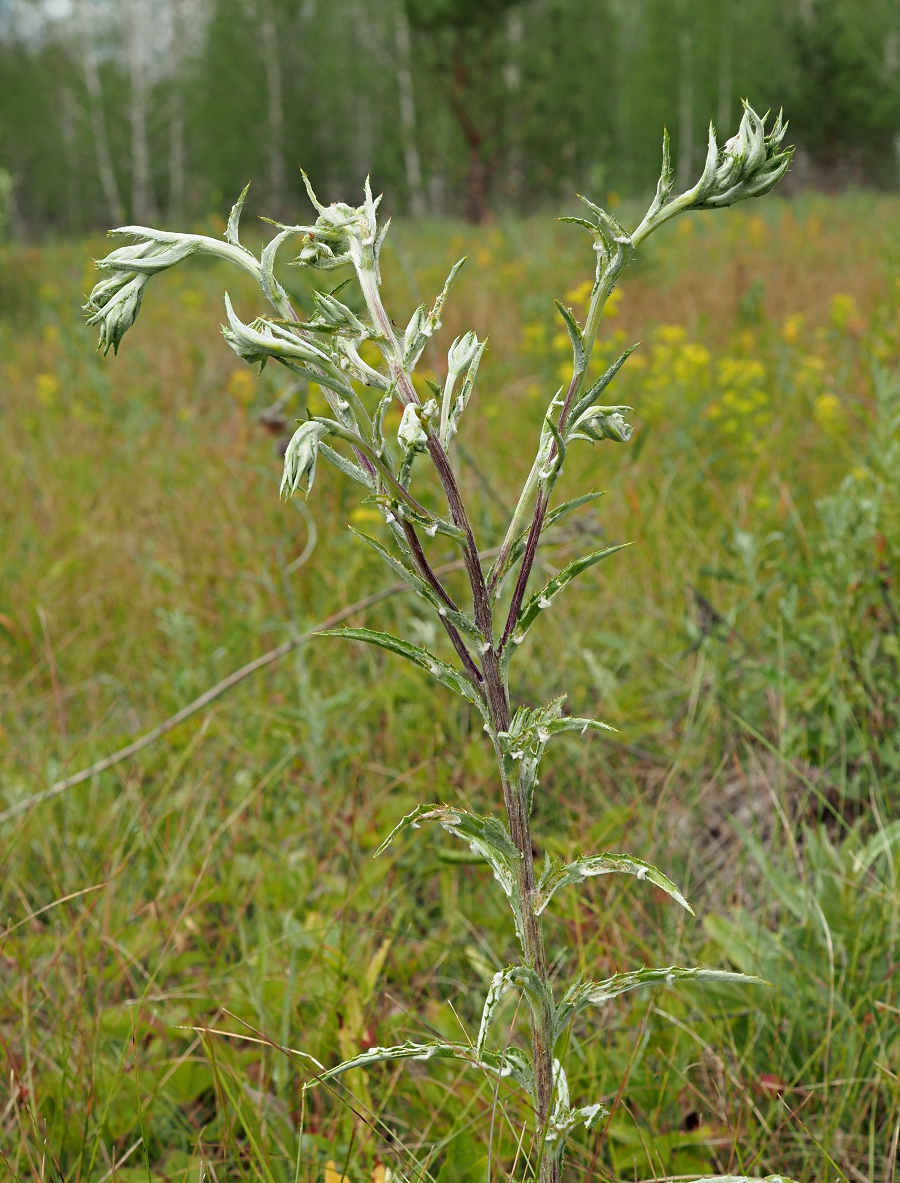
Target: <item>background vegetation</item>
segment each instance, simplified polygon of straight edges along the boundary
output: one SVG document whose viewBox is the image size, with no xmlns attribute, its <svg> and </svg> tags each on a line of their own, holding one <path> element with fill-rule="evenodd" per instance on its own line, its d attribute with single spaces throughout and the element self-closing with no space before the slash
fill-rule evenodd
<svg viewBox="0 0 900 1183">
<path fill-rule="evenodd" d="M 571 1175 L 605 1181 L 781 1170 L 803 1181 L 895 1181 L 900 1133 L 898 675 L 900 236 L 895 198 L 863 196 L 777 200 L 683 223 L 643 251 L 604 331 L 597 366 L 640 337 L 615 398 L 636 406 L 632 443 L 573 456 L 578 486 L 610 490 L 541 556 L 549 570 L 586 534 L 636 543 L 560 601 L 521 665 L 517 693 L 531 701 L 568 688 L 571 708 L 617 724 L 618 737 L 561 742 L 547 764 L 540 833 L 554 854 L 636 848 L 682 883 L 702 918 L 695 924 L 643 891 L 603 880 L 561 904 L 551 953 L 601 977 L 632 965 L 700 961 L 764 974 L 778 989 L 642 992 L 601 1014 L 600 1038 L 578 1042 L 577 1093 L 615 1106 L 610 1124 L 573 1147 Z M 508 956 L 506 923 L 484 888 L 484 868 L 461 864 L 439 834 L 371 861 L 374 846 L 412 801 L 431 799 L 497 809 L 491 759 L 477 719 L 390 657 L 321 640 L 300 648 L 134 759 L 0 826 L 0 1047 L 4 1063 L 0 1145 L 10 1175 L 23 1180 L 235 1180 L 385 1183 L 388 1171 L 458 1183 L 504 1177 L 516 1154 L 516 1099 L 465 1072 L 423 1065 L 360 1074 L 343 1096 L 320 1088 L 301 1096 L 311 1054 L 326 1065 L 368 1046 L 477 1025 L 473 974 L 486 981 Z M 283 387 L 270 366 L 258 383 L 217 340 L 223 274 L 215 266 L 189 265 L 155 282 L 122 357 L 94 355 L 79 315 L 100 239 L 4 249 L 0 264 L 0 417 L 0 810 L 127 742 L 244 662 L 384 584 L 381 569 L 348 536 L 346 521 L 379 527 L 335 474 L 322 471 L 309 509 L 278 502 L 278 436 L 316 391 Z M 502 218 L 479 230 L 427 219 L 389 240 L 385 261 L 391 306 L 407 310 L 434 291 L 464 248 L 471 254 L 429 362 L 437 378 L 447 342 L 468 326 L 492 333 L 478 398 L 454 457 L 476 502 L 483 546 L 492 546 L 570 345 L 548 297 L 584 302 L 591 254 L 578 232 L 547 219 Z M 411 599 L 400 594 L 355 618 L 439 646 Z M 245 319 L 256 306 L 231 272 L 226 281 Z M 303 276 L 286 275 L 299 305 L 310 309 Z M 483 468 L 482 433 L 491 432 L 496 465 Z"/>
<path fill-rule="evenodd" d="M 701 161 L 709 117 L 726 136 L 736 126 L 741 96 L 761 111 L 785 106 L 798 147 L 793 186 L 897 185 L 900 124 L 900 9 L 890 0 L 338 0 L 5 0 L 0 6 L 0 165 L 14 182 L 8 217 L 17 233 L 33 235 L 95 227 L 224 212 L 251 177 L 269 213 L 289 213 L 301 198 L 298 163 L 316 178 L 326 200 L 350 197 L 370 171 L 398 209 L 484 218 L 494 211 L 552 205 L 579 189 L 598 199 L 644 192 L 656 181 L 661 126 L 672 131 L 682 189 Z"/>
</svg>

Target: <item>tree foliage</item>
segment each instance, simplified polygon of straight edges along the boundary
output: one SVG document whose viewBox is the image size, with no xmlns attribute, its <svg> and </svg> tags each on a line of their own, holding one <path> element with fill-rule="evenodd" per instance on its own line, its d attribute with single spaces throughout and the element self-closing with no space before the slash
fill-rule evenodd
<svg viewBox="0 0 900 1183">
<path fill-rule="evenodd" d="M 258 179 L 255 194 L 274 213 L 295 209 L 303 194 L 298 164 L 324 178 L 329 198 L 349 198 L 368 173 L 377 174 L 393 205 L 482 219 L 495 210 L 545 204 L 582 190 L 597 197 L 647 193 L 653 184 L 659 124 L 670 127 L 675 165 L 685 177 L 702 162 L 708 112 L 724 127 L 735 119 L 744 96 L 759 109 L 789 108 L 799 154 L 794 183 L 895 185 L 900 127 L 900 9 L 886 0 L 591 0 L 198 0 L 82 0 L 68 7 L 12 0 L 0 11 L 0 168 L 13 176 L 13 231 L 73 231 L 110 222 L 117 196 L 127 219 L 136 218 L 133 167 L 143 149 L 150 162 L 150 208 L 200 217 L 226 211 L 226 200 L 252 175 Z M 135 61 L 147 79 L 145 130 L 135 118 Z M 137 13 L 143 33 L 132 36 Z M 104 151 L 112 166 L 103 177 Z"/>
</svg>

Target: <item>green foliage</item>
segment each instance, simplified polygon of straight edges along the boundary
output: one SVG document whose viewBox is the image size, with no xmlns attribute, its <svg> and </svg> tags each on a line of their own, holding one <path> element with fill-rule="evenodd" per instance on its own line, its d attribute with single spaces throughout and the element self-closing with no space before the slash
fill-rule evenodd
<svg viewBox="0 0 900 1183">
<path fill-rule="evenodd" d="M 783 754 L 821 770 L 824 780 L 814 790 L 835 808 L 839 800 L 867 801 L 878 784 L 900 766 L 896 737 L 900 710 L 900 657 L 896 637 L 900 613 L 894 585 L 900 557 L 900 523 L 897 516 L 900 464 L 900 398 L 896 377 L 875 366 L 872 404 L 867 410 L 869 443 L 837 491 L 818 502 L 815 522 L 798 550 L 789 535 L 774 533 L 763 539 L 746 531 L 731 542 L 733 561 L 715 574 L 742 590 L 743 605 L 732 618 L 761 598 L 778 607 L 769 625 L 769 640 L 781 647 L 780 661 L 764 658 L 735 643 L 727 630 L 712 628 L 708 640 L 700 639 L 718 668 L 725 705 L 757 728 L 767 728 L 760 706 L 766 688 L 783 695 L 787 724 L 779 741 Z"/>
<path fill-rule="evenodd" d="M 706 112 L 727 128 L 743 99 L 792 110 L 792 137 L 805 153 L 800 183 L 893 185 L 897 175 L 893 138 L 900 101 L 896 13 L 886 0 L 859 5 L 851 0 L 691 0 L 591 0 L 391 0 L 261 0 L 251 5 L 239 0 L 135 0 L 131 6 L 100 4 L 49 10 L 26 0 L 9 0 L 0 29 L 0 164 L 16 181 L 14 231 L 34 236 L 122 220 L 145 221 L 144 209 L 165 210 L 171 222 L 187 215 L 209 226 L 227 214 L 226 198 L 255 176 L 270 215 L 280 216 L 303 195 L 297 164 L 326 179 L 330 198 L 348 198 L 369 172 L 380 177 L 394 205 L 403 202 L 418 213 L 460 213 L 479 221 L 492 212 L 551 204 L 580 190 L 600 197 L 644 195 L 654 183 L 660 126 L 671 128 L 676 162 L 686 178 L 702 158 Z M 135 161 L 147 156 L 150 192 L 139 199 Z M 137 14 L 144 35 L 134 38 L 128 13 Z M 410 25 L 408 58 L 397 21 Z M 147 101 L 142 121 L 130 100 Z M 116 201 L 128 209 L 127 220 L 112 212 Z"/>
<path fill-rule="evenodd" d="M 570 731 L 611 730 L 599 721 L 562 716 L 563 697 L 537 709 L 512 710 L 508 677 L 511 661 L 532 624 L 572 580 L 621 547 L 610 547 L 576 558 L 523 605 L 553 491 L 572 439 L 628 443 L 632 430 L 622 417 L 627 406 L 572 412 L 594 402 L 596 385 L 581 399 L 606 301 L 640 245 L 661 225 L 687 210 L 721 208 L 770 191 L 783 176 L 791 159 L 780 115 L 770 131 L 747 103 L 738 133 L 720 148 L 711 125 L 706 163 L 697 184 L 675 197 L 667 134 L 656 196 L 636 229 L 629 234 L 612 215 L 583 197 L 592 217 L 579 220 L 594 240 L 595 272 L 584 328 L 557 300 L 572 346 L 572 370 L 565 397 L 560 390 L 547 407 L 532 468 L 508 525 L 489 585 L 448 449 L 469 399 L 484 346 L 471 331 L 454 341 L 448 352 L 440 418 L 435 398 L 422 401 L 412 378 L 426 343 L 436 329 L 456 265 L 428 316 L 420 305 L 401 340 L 382 301 L 381 253 L 389 224 L 378 225 L 379 204 L 366 180 L 363 206 L 320 203 L 304 172 L 307 194 L 318 215 L 314 225 L 283 226 L 257 258 L 240 244 L 239 225 L 246 187 L 228 218 L 225 247 L 204 236 L 165 233 L 142 227 L 120 228 L 139 242 L 113 252 L 97 265 L 112 276 L 96 285 L 85 308 L 90 325 L 99 325 L 103 354 L 135 323 L 147 279 L 197 253 L 223 257 L 254 277 L 279 319 L 258 317 L 250 326 L 239 320 L 227 295 L 225 340 L 240 358 L 262 371 L 269 359 L 319 385 L 334 417 L 310 416 L 286 444 L 282 496 L 312 491 L 317 456 L 326 437 L 351 447 L 353 459 L 330 449 L 325 457 L 368 489 L 400 557 L 365 535 L 364 539 L 436 614 L 460 661 L 459 668 L 440 661 L 430 651 L 389 634 L 366 629 L 342 629 L 333 634 L 364 641 L 410 660 L 478 709 L 495 751 L 507 824 L 460 809 L 420 806 L 391 834 L 434 819 L 489 863 L 512 915 L 523 962 L 494 980 L 486 998 L 476 1056 L 467 1045 L 437 1040 L 366 1049 L 321 1074 L 322 1082 L 375 1064 L 450 1058 L 516 1081 L 526 1092 L 535 1123 L 525 1161 L 542 1183 L 560 1183 L 567 1138 L 578 1124 L 590 1130 L 609 1113 L 601 1103 L 572 1107 L 566 1070 L 554 1054 L 558 1040 L 581 1011 L 648 985 L 688 981 L 743 982 L 743 975 L 715 970 L 671 968 L 618 974 L 604 982 L 573 983 L 556 1005 L 541 916 L 556 888 L 618 869 L 652 881 L 687 908 L 683 895 L 653 865 L 624 856 L 581 859 L 536 881 L 530 820 L 542 757 L 550 737 Z M 296 236 L 301 249 L 293 264 L 323 272 L 350 265 L 366 311 L 358 315 L 327 292 L 314 293 L 319 320 L 302 323 L 273 270 L 279 245 Z M 530 1012 L 531 1055 L 512 1044 L 493 1052 L 484 1041 L 504 983 L 521 988 Z M 469 584 L 472 614 L 462 613 L 430 563 L 417 530 L 431 538 L 446 532 L 458 543 Z M 426 452 L 432 464 L 450 519 L 425 506 L 410 493 L 413 459 Z M 393 395 L 403 408 L 397 435 L 399 459 L 382 434 L 385 404 Z M 360 395 L 372 387 L 383 393 L 373 417 Z M 533 516 L 521 558 L 514 561 L 523 518 Z M 382 365 L 377 369 L 359 355 L 366 345 L 377 347 Z M 509 602 L 498 606 L 505 578 L 516 573 Z M 466 371 L 462 392 L 453 403 L 454 383 Z"/>
<path fill-rule="evenodd" d="M 500 16 L 514 6 L 520 0 L 403 0 L 411 23 L 418 28 L 432 30 L 446 27 L 465 28 L 481 24 L 496 22 Z"/>
<path fill-rule="evenodd" d="M 518 961 L 513 929 L 483 863 L 436 825 L 370 859 L 382 836 L 419 800 L 457 803 L 482 816 L 499 810 L 480 715 L 414 666 L 373 645 L 321 640 L 301 648 L 132 759 L 1 827 L 0 899 L 13 925 L 70 893 L 105 884 L 13 929 L 0 949 L 0 1023 L 6 1056 L 0 1146 L 23 1183 L 40 1180 L 44 1136 L 66 1179 L 102 1177 L 138 1140 L 129 1012 L 133 1011 L 153 1179 L 281 1180 L 311 1183 L 380 1183 L 384 1171 L 433 1179 L 468 1136 L 484 1179 L 496 1079 L 452 1059 L 376 1067 L 299 1094 L 313 1063 L 243 1038 L 268 1038 L 331 1066 L 368 1048 L 431 1040 L 474 1045 L 493 977 Z M 850 802 L 810 765 L 776 754 L 795 717 L 781 713 L 779 583 L 768 582 L 819 536 L 817 504 L 868 465 L 877 400 L 875 357 L 891 364 L 899 345 L 897 204 L 857 194 L 704 214 L 647 244 L 598 338 L 590 381 L 639 336 L 645 341 L 616 379 L 636 430 L 628 446 L 604 445 L 602 485 L 593 448 L 569 448 L 564 480 L 610 494 L 557 519 L 537 559 L 542 583 L 577 555 L 629 537 L 639 545 L 590 571 L 545 614 L 514 667 L 513 690 L 530 705 L 569 689 L 566 711 L 610 720 L 619 733 L 562 734 L 546 748 L 535 816 L 538 852 L 567 867 L 586 852 L 633 849 L 667 871 L 702 915 L 747 915 L 773 935 L 802 926 L 733 836 L 732 813 L 757 837 L 781 886 L 800 888 L 821 819 L 836 849 L 846 828 L 830 810 L 861 813 L 849 850 L 858 854 L 877 831 L 869 786 L 888 827 L 897 815 L 895 782 L 876 762 Z M 394 545 L 353 482 L 320 470 L 309 508 L 320 535 L 314 561 L 285 573 L 308 547 L 307 516 L 276 500 L 280 460 L 256 416 L 288 393 L 270 364 L 258 380 L 216 337 L 225 285 L 239 313 L 258 311 L 250 281 L 215 262 L 174 269 L 148 291 L 139 324 L 114 363 L 91 354 L 78 315 L 94 244 L 3 248 L 0 281 L 3 374 L 0 581 L 0 780 L 5 806 L 123 745 L 246 661 L 396 576 L 344 528 L 346 521 Z M 831 872 L 842 888 L 835 990 L 857 1018 L 835 1017 L 825 1059 L 830 976 L 813 920 L 770 973 L 788 992 L 711 983 L 645 987 L 582 1013 L 561 1043 L 574 1102 L 613 1110 L 591 1131 L 579 1123 L 568 1137 L 569 1173 L 604 1179 L 765 1176 L 778 1169 L 804 1181 L 887 1177 L 897 1117 L 896 976 L 884 978 L 892 890 L 885 861 Z M 473 322 L 490 329 L 490 345 L 458 437 L 460 480 L 485 543 L 500 545 L 506 521 L 493 495 L 522 479 L 549 393 L 571 374 L 571 340 L 543 291 L 555 291 L 585 319 L 577 237 L 544 221 L 515 219 L 461 235 L 458 225 L 399 229 L 403 256 L 387 240 L 383 269 L 392 307 L 411 309 L 440 284 L 465 247 L 471 257 L 432 350 L 442 352 Z M 557 893 L 543 916 L 557 980 L 602 981 L 637 966 L 721 965 L 722 947 L 635 875 L 610 874 Z M 409 592 L 353 619 L 456 660 Z M 490 1165 L 511 1164 L 530 1117 L 521 1088 L 499 1082 Z M 515 1015 L 517 1047 L 529 1004 L 513 985 L 498 1000 L 487 1049 L 501 1049 Z M 721 650 L 766 659 L 773 676 L 728 699 L 748 665 L 718 664 Z M 285 415 L 329 414 L 315 386 L 292 393 Z M 310 284 L 287 268 L 281 275 L 307 319 L 315 314 Z M 799 863 L 771 830 L 779 805 L 797 828 Z M 757 538 L 758 586 L 751 585 L 738 531 Z M 140 1145 L 117 1171 L 127 1183 L 147 1180 Z M 787 1035 L 809 1058 L 803 1077 L 784 1059 Z M 759 316 L 743 319 L 741 297 L 760 280 Z M 471 466 L 488 439 L 495 453 L 489 474 Z M 421 373 L 440 387 L 443 367 L 424 353 Z M 428 544 L 449 565 L 459 553 L 447 538 Z M 791 1026 L 794 997 L 804 1000 L 802 1041 Z M 336 297 L 361 315 L 361 300 L 347 288 Z M 400 417 L 393 407 L 383 425 L 392 444 Z M 445 576 L 458 603 L 462 577 Z"/>
</svg>

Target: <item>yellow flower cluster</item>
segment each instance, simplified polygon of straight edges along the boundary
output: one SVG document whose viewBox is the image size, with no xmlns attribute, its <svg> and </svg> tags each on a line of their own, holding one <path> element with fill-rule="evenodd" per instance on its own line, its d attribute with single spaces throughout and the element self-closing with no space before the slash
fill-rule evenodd
<svg viewBox="0 0 900 1183">
<path fill-rule="evenodd" d="M 716 372 L 717 385 L 721 393 L 706 409 L 706 417 L 717 424 L 720 431 L 744 448 L 754 449 L 758 445 L 771 421 L 770 399 L 764 385 L 766 378 L 766 367 L 757 359 L 725 356 L 717 363 Z"/>
</svg>

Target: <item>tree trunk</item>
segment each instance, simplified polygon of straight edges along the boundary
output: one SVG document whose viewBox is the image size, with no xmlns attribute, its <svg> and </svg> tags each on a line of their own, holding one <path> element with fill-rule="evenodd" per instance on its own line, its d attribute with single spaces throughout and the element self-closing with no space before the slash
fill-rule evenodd
<svg viewBox="0 0 900 1183">
<path fill-rule="evenodd" d="M 80 61 L 88 99 L 92 136 L 98 173 L 110 220 L 116 226 L 120 226 L 126 222 L 125 212 L 112 161 L 102 96 L 101 84 L 94 46 L 90 38 L 90 24 L 84 10 L 84 0 L 80 0 L 77 10 L 79 51 Z"/>
<path fill-rule="evenodd" d="M 730 134 L 732 95 L 733 15 L 734 0 L 721 0 L 722 12 L 720 31 L 717 116 L 719 136 L 727 138 Z"/>
<path fill-rule="evenodd" d="M 183 81 L 184 60 L 183 43 L 185 32 L 184 23 L 183 0 L 170 0 L 170 10 L 172 26 L 172 38 L 170 60 L 171 77 L 169 83 L 169 217 L 174 222 L 183 217 L 185 200 L 184 90 Z"/>
<path fill-rule="evenodd" d="M 155 219 L 155 205 L 151 189 L 150 156 L 147 128 L 148 91 L 144 55 L 144 44 L 147 35 L 143 0 L 127 0 L 125 8 L 128 57 L 131 89 L 130 113 L 132 169 L 132 217 L 138 224 L 147 224 Z"/>
<path fill-rule="evenodd" d="M 283 211 L 285 194 L 283 92 L 275 9 L 272 0 L 261 0 L 260 32 L 262 44 L 267 90 L 268 135 L 267 152 L 267 177 L 270 201 L 274 210 L 279 213 Z"/>
<path fill-rule="evenodd" d="M 396 76 L 400 102 L 400 122 L 403 144 L 406 177 L 410 212 L 416 217 L 424 216 L 425 209 L 420 158 L 416 141 L 415 99 L 411 67 L 411 49 L 409 25 L 404 7 L 401 1 L 395 5 Z"/>
<path fill-rule="evenodd" d="M 507 186 L 508 198 L 513 206 L 518 206 L 521 200 L 523 176 L 523 166 L 520 127 L 520 114 L 518 102 L 521 85 L 521 71 L 519 63 L 524 30 L 521 12 L 513 10 L 508 13 L 506 33 L 507 62 L 504 71 L 504 79 L 509 99 L 509 121 L 508 174 Z"/>
<path fill-rule="evenodd" d="M 471 223 L 480 224 L 487 220 L 488 210 L 487 200 L 489 173 L 483 155 L 483 134 L 469 113 L 467 106 L 469 83 L 469 73 L 465 58 L 464 33 L 458 33 L 455 40 L 451 97 L 451 104 L 466 141 L 468 149 L 468 160 L 466 194 L 466 217 Z"/>
<path fill-rule="evenodd" d="M 59 87 L 58 100 L 60 119 L 60 127 L 66 176 L 67 229 L 71 232 L 81 224 L 81 206 L 78 179 L 76 110 L 75 96 L 71 87 L 66 82 Z"/>
<path fill-rule="evenodd" d="M 683 27 L 679 34 L 679 136 L 677 174 L 679 187 L 683 191 L 688 189 L 693 182 L 694 149 L 693 136 L 693 44 L 690 30 Z M 680 18 L 682 26 L 687 18 L 681 6 Z"/>
</svg>

